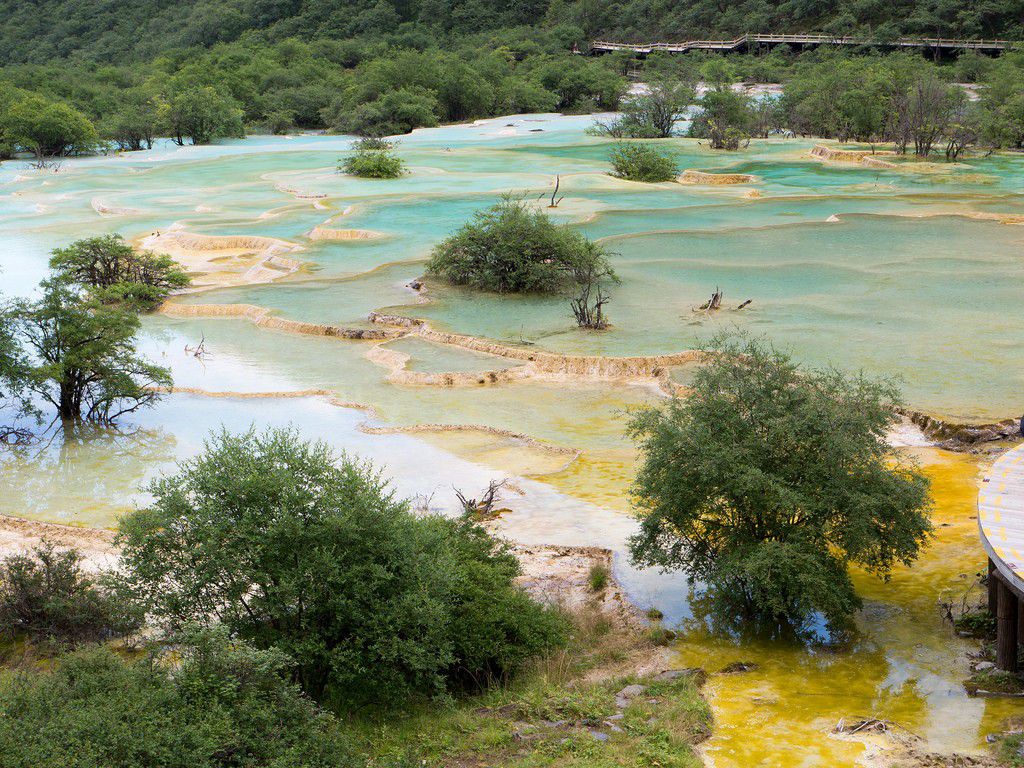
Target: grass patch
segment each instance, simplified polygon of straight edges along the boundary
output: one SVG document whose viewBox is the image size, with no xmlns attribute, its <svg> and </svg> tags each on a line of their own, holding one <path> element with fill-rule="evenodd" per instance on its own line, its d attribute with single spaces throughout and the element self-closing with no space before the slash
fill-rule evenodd
<svg viewBox="0 0 1024 768">
<path fill-rule="evenodd" d="M 994 693 L 1013 694 L 1024 694 L 1024 679 L 1018 674 L 997 670 L 987 670 L 974 673 L 964 684 L 969 693 L 973 694 L 979 691 L 986 691 Z"/>
<path fill-rule="evenodd" d="M 585 611 L 574 617 L 575 633 L 569 647 L 537 660 L 512 683 L 496 686 L 479 695 L 438 704 L 428 702 L 405 714 L 372 714 L 349 720 L 350 732 L 375 765 L 390 768 L 409 766 L 518 766 L 522 768 L 595 768 L 632 767 L 695 768 L 701 764 L 692 747 L 710 734 L 710 712 L 693 678 L 686 676 L 664 681 L 621 676 L 591 681 L 585 676 L 636 652 L 652 649 L 644 635 L 616 628 L 596 611 Z M 648 686 L 645 692 L 620 709 L 615 694 L 632 682 Z"/>
<path fill-rule="evenodd" d="M 996 618 L 987 610 L 977 610 L 964 613 L 954 621 L 954 629 L 958 634 L 978 638 L 989 638 L 995 636 L 996 626 Z"/>
<path fill-rule="evenodd" d="M 588 582 L 592 592 L 602 592 L 606 587 L 609 580 L 609 570 L 607 566 L 602 563 L 596 563 L 590 567 L 588 575 Z"/>
</svg>

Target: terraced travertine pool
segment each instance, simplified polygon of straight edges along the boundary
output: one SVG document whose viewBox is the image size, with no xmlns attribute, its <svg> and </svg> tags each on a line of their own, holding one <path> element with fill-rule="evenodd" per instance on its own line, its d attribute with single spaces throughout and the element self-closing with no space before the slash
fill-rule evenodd
<svg viewBox="0 0 1024 768">
<path fill-rule="evenodd" d="M 760 662 L 754 673 L 712 678 L 716 731 L 705 752 L 715 766 L 850 765 L 869 754 L 864 744 L 830 738 L 826 732 L 841 716 L 874 715 L 902 722 L 937 750 L 981 751 L 985 736 L 1021 707 L 1005 701 L 967 699 L 960 685 L 970 644 L 955 637 L 939 616 L 937 600 L 960 595 L 983 562 L 972 520 L 979 461 L 925 447 L 913 448 L 936 483 L 938 537 L 919 563 L 885 584 L 857 577 L 866 605 L 853 649 L 831 652 L 711 638 L 697 628 L 682 578 L 632 569 L 623 548 L 631 529 L 627 491 L 636 457 L 623 432 L 627 409 L 664 396 L 653 381 L 574 374 L 517 375 L 523 361 L 492 352 L 510 348 L 582 356 L 651 356 L 679 353 L 722 330 L 737 327 L 767 335 L 802 361 L 901 377 L 909 406 L 964 421 L 1014 416 L 1024 405 L 1023 225 L 1009 223 L 1024 215 L 1024 156 L 991 156 L 954 164 L 875 169 L 821 162 L 808 156 L 812 141 L 760 140 L 738 153 L 714 153 L 692 140 L 671 140 L 683 168 L 754 174 L 754 183 L 735 186 L 629 183 L 607 176 L 607 142 L 583 133 L 592 118 L 535 115 L 418 131 L 400 143 L 412 173 L 396 181 L 359 181 L 333 171 L 350 140 L 325 136 L 259 137 L 200 148 L 161 146 L 144 153 L 68 161 L 59 173 L 33 171 L 16 162 L 0 165 L 0 285 L 6 295 L 28 295 L 44 274 L 49 250 L 83 236 L 116 231 L 134 240 L 158 233 L 258 236 L 296 243 L 302 268 L 282 281 L 215 289 L 177 298 L 179 312 L 145 317 L 143 348 L 172 369 L 179 391 L 130 421 L 120 433 L 87 433 L 0 452 L 0 513 L 99 526 L 112 526 L 121 512 L 145 500 L 139 485 L 200 448 L 208 429 L 288 424 L 388 467 L 398 492 L 439 509 L 452 509 L 452 486 L 475 492 L 497 476 L 512 475 L 522 493 L 509 496 L 504 531 L 524 541 L 605 545 L 617 550 L 617 574 L 632 598 L 684 624 L 681 660 L 714 670 L 735 659 Z M 432 245 L 506 191 L 537 199 L 550 191 L 557 174 L 563 199 L 551 214 L 608 243 L 621 279 L 609 308 L 614 328 L 600 334 L 576 330 L 565 302 L 556 299 L 483 296 L 432 284 L 424 295 L 409 289 Z M 421 337 L 368 341 L 295 333 L 213 305 L 251 305 L 286 321 L 369 329 L 368 313 L 375 310 L 426 319 L 434 331 L 479 337 L 499 345 L 483 350 Z M 713 317 L 692 311 L 719 287 L 727 308 Z M 359 239 L 311 239 L 316 227 L 365 232 Z M 436 374 L 453 374 L 462 386 L 424 384 Z M 210 354 L 200 360 L 184 350 L 202 338 Z M 679 365 L 670 378 L 685 383 L 688 366 Z M 497 383 L 474 383 L 490 371 Z"/>
</svg>

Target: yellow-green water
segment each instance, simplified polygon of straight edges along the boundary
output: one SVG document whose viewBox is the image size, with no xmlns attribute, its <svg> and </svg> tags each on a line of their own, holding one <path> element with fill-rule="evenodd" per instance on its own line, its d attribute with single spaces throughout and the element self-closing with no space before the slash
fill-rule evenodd
<svg viewBox="0 0 1024 768">
<path fill-rule="evenodd" d="M 400 146 L 413 172 L 395 181 L 360 181 L 333 172 L 349 141 L 336 137 L 254 138 L 212 147 L 179 149 L 163 145 L 150 152 L 68 162 L 58 174 L 33 172 L 13 162 L 0 166 L 0 264 L 5 294 L 28 294 L 44 273 L 48 250 L 82 236 L 114 230 L 132 238 L 177 224 L 191 233 L 267 235 L 302 244 L 306 270 L 283 283 L 218 290 L 183 298 L 191 303 L 250 303 L 302 321 L 363 326 L 370 310 L 386 308 L 428 318 L 435 327 L 572 354 L 631 355 L 679 352 L 732 325 L 768 335 L 806 362 L 901 376 L 909 405 L 963 419 L 999 419 L 1022 409 L 1024 226 L 1000 223 L 993 215 L 1024 213 L 1024 157 L 995 156 L 927 172 L 832 166 L 808 159 L 811 141 L 756 141 L 744 152 L 716 154 L 689 140 L 672 140 L 682 167 L 755 174 L 757 182 L 739 188 L 632 184 L 607 177 L 607 143 L 582 133 L 591 118 L 527 116 L 417 132 Z M 173 370 L 177 385 L 211 392 L 258 393 L 320 389 L 373 410 L 342 409 L 320 398 L 169 396 L 155 409 L 133 417 L 121 435 L 83 435 L 0 452 L 0 513 L 110 526 L 122 511 L 146 500 L 139 485 L 200 449 L 207 429 L 288 424 L 387 466 L 399 492 L 435 509 L 452 509 L 452 485 L 474 494 L 493 477 L 516 476 L 504 530 L 525 541 L 606 545 L 616 550 L 616 574 L 637 602 L 659 606 L 673 623 L 691 617 L 681 578 L 634 570 L 623 553 L 631 530 L 627 493 L 636 455 L 622 433 L 628 409 L 660 397 L 651 388 L 595 382 L 521 382 L 489 387 L 450 389 L 391 385 L 386 370 L 365 357 L 369 344 L 267 331 L 244 320 L 155 316 L 145 318 L 143 348 Z M 964 588 L 983 561 L 972 521 L 978 466 L 970 459 L 922 448 L 921 457 L 936 486 L 938 537 L 919 562 L 887 583 L 856 577 L 866 604 L 854 648 L 828 654 L 783 646 L 735 645 L 691 630 L 679 645 L 682 662 L 714 670 L 737 659 L 759 662 L 759 671 L 712 680 L 717 726 L 707 754 L 718 765 L 850 765 L 863 748 L 824 735 L 839 717 L 872 714 L 900 721 L 938 750 L 975 749 L 1018 704 L 967 699 L 959 684 L 971 644 L 955 638 L 939 617 L 937 600 Z M 564 200 L 551 214 L 608 243 L 623 283 L 612 292 L 612 330 L 597 334 L 576 330 L 562 300 L 484 296 L 432 285 L 427 304 L 403 286 L 418 275 L 431 246 L 505 191 L 535 199 L 551 188 L 558 173 Z M 388 345 L 409 356 L 413 372 L 474 371 L 508 366 L 508 361 L 406 338 Z M 490 426 L 582 452 L 577 461 L 514 437 L 475 431 L 367 435 L 366 426 L 449 424 Z M 311 241 L 305 234 L 318 225 L 384 233 L 376 241 Z M 717 286 L 725 292 L 727 309 L 714 318 L 692 312 Z M 210 354 L 200 361 L 183 349 L 202 337 Z M 131 212 L 101 217 L 102 206 Z"/>
</svg>

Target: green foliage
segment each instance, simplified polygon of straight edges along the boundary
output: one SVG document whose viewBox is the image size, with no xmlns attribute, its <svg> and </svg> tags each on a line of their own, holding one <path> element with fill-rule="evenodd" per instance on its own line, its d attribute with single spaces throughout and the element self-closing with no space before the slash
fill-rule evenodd
<svg viewBox="0 0 1024 768">
<path fill-rule="evenodd" d="M 544 213 L 519 200 L 506 198 L 490 208 L 476 213 L 473 219 L 435 248 L 427 267 L 427 273 L 457 285 L 501 293 L 551 293 L 586 283 L 594 273 L 614 278 L 605 249 L 570 227 L 556 224 Z"/>
<path fill-rule="evenodd" d="M 337 102 L 325 115 L 328 124 L 335 131 L 365 136 L 387 136 L 407 133 L 418 127 L 431 127 L 437 125 L 439 108 L 435 94 L 420 88 L 400 88 L 353 107 L 349 101 Z"/>
<path fill-rule="evenodd" d="M 980 117 L 982 137 L 985 143 L 991 146 L 1019 149 L 1024 147 L 1024 53 L 1014 52 L 999 60 L 990 70 L 982 81 L 986 87 L 981 95 L 982 111 Z"/>
<path fill-rule="evenodd" d="M 999 740 L 997 749 L 999 757 L 1005 765 L 1015 768 L 1019 768 L 1024 765 L 1024 733 L 1019 732 L 1017 733 L 1009 733 Z"/>
<path fill-rule="evenodd" d="M 355 142 L 352 151 L 342 159 L 338 169 L 345 173 L 363 178 L 386 179 L 399 178 L 405 171 L 405 164 L 395 152 L 396 143 L 377 138 L 368 138 Z"/>
<path fill-rule="evenodd" d="M 963 613 L 954 622 L 954 629 L 961 634 L 982 638 L 994 637 L 996 629 L 996 618 L 986 610 L 976 610 Z"/>
<path fill-rule="evenodd" d="M 592 592 L 600 592 L 604 590 L 608 584 L 610 575 L 609 570 L 604 564 L 597 563 L 592 565 L 588 572 L 588 581 L 589 587 Z"/>
<path fill-rule="evenodd" d="M 50 260 L 50 267 L 56 279 L 69 282 L 87 289 L 103 304 L 122 304 L 143 309 L 151 309 L 161 302 L 171 291 L 187 287 L 190 282 L 189 277 L 169 255 L 146 252 L 138 252 L 118 234 L 81 239 L 66 247 L 55 249 Z"/>
<path fill-rule="evenodd" d="M 52 405 L 61 419 L 69 422 L 88 421 L 110 425 L 122 415 L 152 404 L 160 397 L 155 387 L 170 386 L 169 371 L 142 359 L 135 351 L 135 337 L 140 321 L 134 312 L 104 305 L 59 278 L 42 283 L 43 295 L 37 301 L 20 300 L 9 304 L 4 311 L 16 350 L 6 369 L 6 379 L 18 389 L 35 395 Z"/>
<path fill-rule="evenodd" d="M 666 4 L 646 0 L 588 3 L 541 0 L 512 4 L 491 0 L 425 0 L 416 4 L 394 0 L 350 0 L 325 7 L 314 3 L 252 2 L 248 0 L 184 0 L 171 6 L 154 0 L 97 0 L 86 7 L 73 0 L 39 0 L 27 5 L 17 0 L 2 0 L 0 15 L 6 22 L 0 32 L 0 63 L 31 62 L 42 64 L 60 57 L 116 63 L 146 60 L 162 54 L 188 51 L 188 56 L 207 48 L 252 40 L 282 41 L 297 37 L 329 42 L 353 38 L 365 45 L 426 47 L 438 40 L 478 39 L 492 49 L 511 43 L 513 51 L 520 53 L 524 27 L 536 38 L 565 50 L 596 38 L 659 40 L 732 37 L 749 32 L 791 31 L 865 35 L 881 41 L 899 36 L 1008 38 L 1024 40 L 1024 25 L 1014 0 L 998 0 L 982 5 L 954 5 L 912 0 L 886 5 L 860 0 L 844 5 L 841 12 L 820 2 L 798 5 L 773 3 L 763 0 L 725 6 L 705 0 Z"/>
<path fill-rule="evenodd" d="M 75 644 L 96 641 L 129 633 L 139 626 L 142 619 L 111 591 L 102 589 L 81 569 L 82 557 L 75 549 L 59 550 L 53 543 L 45 541 L 29 552 L 7 556 L 0 563 L 0 636 L 13 637 L 26 635 L 33 640 Z"/>
<path fill-rule="evenodd" d="M 1018 673 L 1013 673 L 996 669 L 992 669 L 974 673 L 964 684 L 969 693 L 973 695 L 980 691 L 986 691 L 994 693 L 1002 693 L 1016 695 L 1024 695 L 1024 678 Z"/>
<path fill-rule="evenodd" d="M 890 384 L 828 370 L 806 370 L 760 340 L 721 340 L 695 375 L 690 396 L 661 407 L 646 408 L 635 415 L 630 428 L 644 458 L 633 488 L 642 518 L 641 529 L 630 542 L 636 563 L 680 570 L 708 587 L 723 618 L 754 617 L 767 629 L 807 629 L 818 613 L 835 629 L 860 605 L 846 568 L 853 563 L 885 579 L 897 564 L 911 564 L 931 533 L 928 481 L 915 464 L 888 445 L 885 432 L 895 418 L 891 406 L 899 395 Z"/>
<path fill-rule="evenodd" d="M 174 95 L 160 108 L 161 117 L 166 128 L 176 143 L 182 146 L 187 140 L 192 144 L 206 144 L 217 138 L 239 138 L 244 136 L 242 113 L 231 98 L 223 95 L 211 86 L 187 87 Z"/>
<path fill-rule="evenodd" d="M 288 658 L 275 651 L 262 651 L 228 639 L 224 632 L 192 633 L 182 636 L 174 657 L 151 656 L 128 662 L 103 646 L 64 655 L 51 672 L 25 672 L 0 690 L 0 755 L 6 768 L 61 768 L 68 765 L 113 768 L 237 768 L 241 766 L 272 766 L 276 768 L 355 768 L 360 765 L 341 736 L 335 719 L 319 710 L 283 677 L 288 671 Z"/>
<path fill-rule="evenodd" d="M 707 91 L 699 101 L 700 110 L 691 123 L 690 132 L 691 137 L 708 139 L 712 149 L 736 150 L 749 139 L 753 128 L 752 98 L 743 93 L 732 90 L 727 84 L 719 84 Z"/>
<path fill-rule="evenodd" d="M 682 6 L 633 0 L 623 4 L 537 0 L 512 5 L 491 0 L 349 0 L 326 11 L 316 3 L 237 0 L 185 0 L 172 6 L 149 0 L 97 0 L 85 11 L 77 0 L 39 0 L 31 4 L 0 0 L 0 64 L 4 79 L 21 94 L 79 110 L 122 150 L 148 146 L 152 136 L 171 134 L 176 140 L 198 142 L 239 135 L 242 123 L 279 134 L 293 128 L 323 128 L 362 135 L 396 135 L 423 126 L 517 112 L 614 110 L 625 92 L 631 57 L 625 53 L 594 58 L 569 53 L 597 37 L 668 39 L 697 35 L 722 36 L 781 29 L 869 36 L 886 41 L 904 35 L 1024 38 L 1020 16 L 1011 0 L 970 8 L 939 7 L 912 0 L 890 10 L 862 0 L 837 16 L 826 8 L 765 5 L 765 0 L 724 9 L 696 0 Z M 786 78 L 797 55 L 779 47 L 767 55 L 723 56 L 709 52 L 675 56 L 655 53 L 647 60 L 648 82 L 705 80 L 719 85 L 743 80 L 776 81 Z M 626 100 L 627 117 L 617 131 L 622 137 L 664 136 L 667 119 L 650 120 L 651 99 Z M 968 54 L 957 67 L 974 83 L 990 77 L 988 61 Z M 987 134 L 1006 142 L 1013 132 L 1012 105 Z M 800 61 L 828 58 L 827 48 L 800 54 Z M 15 148 L 0 129 L 0 158 Z M 8 85 L 0 81 L 0 116 L 7 109 L 2 92 Z"/>
<path fill-rule="evenodd" d="M 28 96 L 9 105 L 0 116 L 0 133 L 12 149 L 30 152 L 37 158 L 77 154 L 93 150 L 98 142 L 98 135 L 94 126 L 82 113 L 64 104 L 50 101 L 39 96 Z"/>
<path fill-rule="evenodd" d="M 676 123 L 683 117 L 686 110 L 694 101 L 696 92 L 693 83 L 656 76 L 648 84 L 646 92 L 623 100 L 620 116 L 608 123 L 597 122 L 591 132 L 600 135 L 606 135 L 618 138 L 641 138 L 645 139 L 668 138 L 674 135 Z"/>
<path fill-rule="evenodd" d="M 942 148 L 947 159 L 955 159 L 979 143 L 995 147 L 1016 145 L 1015 129 L 1024 112 L 1014 113 L 1014 93 L 1024 94 L 1019 84 L 1022 71 L 1012 54 L 984 69 L 987 85 L 980 103 L 970 102 L 962 89 L 947 82 L 949 74 L 918 57 L 894 55 L 883 58 L 821 57 L 816 61 L 797 65 L 782 100 L 782 122 L 796 132 L 847 141 L 892 142 L 900 154 L 911 148 L 917 156 L 927 157 L 937 148 Z"/>
<path fill-rule="evenodd" d="M 161 128 L 161 110 L 158 98 L 143 88 L 135 88 L 125 93 L 114 112 L 103 116 L 100 128 L 103 135 L 115 143 L 118 148 L 124 151 L 135 151 L 152 148 L 154 140 Z"/>
<path fill-rule="evenodd" d="M 290 430 L 234 436 L 224 433 L 212 437 L 202 455 L 181 465 L 178 475 L 153 482 L 153 505 L 122 518 L 119 533 L 126 585 L 160 621 L 172 626 L 217 620 L 258 647 L 281 649 L 296 661 L 295 676 L 306 692 L 346 709 L 367 701 L 397 706 L 414 694 L 439 695 L 467 684 L 511 675 L 526 658 L 564 641 L 564 628 L 559 615 L 533 602 L 512 584 L 518 565 L 513 557 L 471 523 L 435 517 L 418 518 L 394 498 L 376 472 L 348 457 L 338 457 L 324 444 L 304 443 Z"/>
<path fill-rule="evenodd" d="M 652 183 L 670 181 L 674 180 L 679 172 L 675 159 L 672 155 L 649 144 L 619 143 L 610 151 L 610 158 L 613 168 L 612 175 L 626 180 Z"/>
</svg>

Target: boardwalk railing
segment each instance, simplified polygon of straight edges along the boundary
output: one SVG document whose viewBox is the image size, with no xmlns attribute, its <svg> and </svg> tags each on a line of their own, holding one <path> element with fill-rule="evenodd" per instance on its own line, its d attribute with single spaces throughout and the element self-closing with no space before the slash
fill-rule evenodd
<svg viewBox="0 0 1024 768">
<path fill-rule="evenodd" d="M 627 50 L 644 56 L 656 51 L 683 53 L 693 50 L 739 51 L 758 45 L 772 45 L 787 44 L 801 46 L 835 45 L 840 46 L 853 46 L 874 45 L 882 47 L 911 48 L 938 50 L 974 50 L 990 52 L 1002 52 L 1015 45 L 1015 41 L 999 40 L 936 38 L 901 38 L 887 42 L 877 41 L 862 37 L 801 34 L 747 34 L 731 40 L 694 40 L 678 42 L 624 43 L 604 41 L 595 41 L 590 44 L 591 51 L 600 53 Z"/>
</svg>

